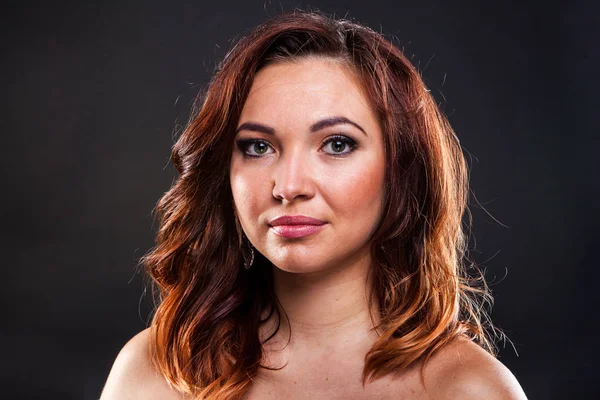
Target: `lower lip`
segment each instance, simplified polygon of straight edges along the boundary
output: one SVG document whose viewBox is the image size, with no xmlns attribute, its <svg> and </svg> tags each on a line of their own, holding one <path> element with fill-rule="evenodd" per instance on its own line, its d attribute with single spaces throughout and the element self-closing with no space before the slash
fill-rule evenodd
<svg viewBox="0 0 600 400">
<path fill-rule="evenodd" d="M 327 224 L 323 224 L 321 225 L 286 225 L 270 226 L 274 233 L 285 238 L 299 238 L 311 235 L 323 229 Z"/>
</svg>

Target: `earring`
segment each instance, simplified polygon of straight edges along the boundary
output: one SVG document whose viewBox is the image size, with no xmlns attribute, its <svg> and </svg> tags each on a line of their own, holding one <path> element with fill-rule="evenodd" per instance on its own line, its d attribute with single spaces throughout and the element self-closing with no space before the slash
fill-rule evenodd
<svg viewBox="0 0 600 400">
<path fill-rule="evenodd" d="M 254 259 L 254 250 L 252 245 L 249 241 L 245 235 L 243 235 L 243 237 L 248 244 L 248 246 L 250 250 L 250 260 L 248 263 L 247 258 L 245 253 L 243 249 L 242 253 L 244 260 L 244 269 L 248 270 L 249 269 L 250 269 L 253 263 Z"/>
</svg>

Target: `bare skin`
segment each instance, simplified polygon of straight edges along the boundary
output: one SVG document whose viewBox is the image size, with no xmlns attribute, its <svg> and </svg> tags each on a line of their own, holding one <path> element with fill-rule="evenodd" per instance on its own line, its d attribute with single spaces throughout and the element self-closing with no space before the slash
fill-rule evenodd
<svg viewBox="0 0 600 400">
<path fill-rule="evenodd" d="M 524 399 L 525 395 L 513 375 L 499 362 L 473 343 L 465 339 L 457 339 L 435 355 L 428 362 L 425 369 L 425 385 L 421 379 L 421 362 L 393 376 L 389 375 L 362 386 L 363 353 L 348 354 L 343 351 L 329 353 L 321 357 L 310 354 L 297 357 L 298 363 L 291 363 L 281 371 L 261 370 L 244 400 L 265 399 L 326 399 L 379 400 L 416 399 L 421 400 L 444 399 Z"/>
<path fill-rule="evenodd" d="M 294 371 L 284 369 L 278 372 L 261 372 L 244 398 L 245 400 L 264 399 L 303 399 L 400 400 L 404 399 L 419 400 L 439 400 L 474 399 L 508 400 L 527 399 L 516 379 L 508 369 L 474 343 L 461 339 L 453 342 L 434 355 L 425 367 L 425 387 L 421 383 L 419 375 L 420 365 L 416 365 L 391 377 L 386 377 L 367 384 L 365 389 L 359 384 L 362 365 L 359 354 L 338 354 L 326 359 L 322 358 Z M 146 329 L 131 339 L 123 348 L 116 359 L 102 393 L 101 400 L 123 399 L 156 400 L 192 400 L 191 396 L 185 396 L 169 386 L 166 380 L 153 368 L 148 348 L 150 331 Z"/>
<path fill-rule="evenodd" d="M 287 366 L 279 371 L 260 370 L 244 399 L 343 399 L 347 400 L 430 399 L 526 399 L 516 379 L 504 365 L 469 340 L 457 339 L 436 353 L 425 366 L 425 387 L 420 378 L 420 364 L 362 386 L 363 358 L 377 338 L 369 313 L 368 290 L 371 286 L 368 280 L 370 266 L 369 239 L 381 216 L 385 167 L 383 137 L 378 120 L 359 84 L 345 66 L 329 59 L 306 58 L 298 62 L 267 66 L 257 74 L 240 117 L 230 170 L 230 182 L 238 217 L 248 239 L 273 265 L 275 291 L 289 318 L 283 321 L 279 333 L 264 345 L 265 364 L 274 367 Z M 144 331 L 132 339 L 118 355 L 101 399 L 184 399 L 153 369 L 148 352 L 148 332 Z M 268 222 L 279 215 L 309 215 L 326 222 L 325 228 L 312 235 L 292 240 L 276 235 Z M 315 124 L 333 117 L 345 117 L 352 121 L 313 129 Z M 341 143 L 327 142 L 335 134 L 352 139 L 356 147 Z M 264 338 L 272 331 L 274 321 L 270 321 L 259 334 Z"/>
</svg>

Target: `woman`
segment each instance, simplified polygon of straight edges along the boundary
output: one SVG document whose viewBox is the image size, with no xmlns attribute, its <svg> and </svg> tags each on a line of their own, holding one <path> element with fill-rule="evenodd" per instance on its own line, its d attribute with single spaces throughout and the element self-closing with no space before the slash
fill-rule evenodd
<svg viewBox="0 0 600 400">
<path fill-rule="evenodd" d="M 156 247 L 141 260 L 160 290 L 161 301 L 150 328 L 137 335 L 119 352 L 101 398 L 302 399 L 522 399 L 526 397 L 513 375 L 495 357 L 489 321 L 480 308 L 489 296 L 486 286 L 468 277 L 464 261 L 468 239 L 461 225 L 468 194 L 467 168 L 458 140 L 413 66 L 398 49 L 376 32 L 350 21 L 333 19 L 318 13 L 297 11 L 272 18 L 252 31 L 227 54 L 171 153 L 180 176 L 156 207 L 161 218 Z"/>
</svg>

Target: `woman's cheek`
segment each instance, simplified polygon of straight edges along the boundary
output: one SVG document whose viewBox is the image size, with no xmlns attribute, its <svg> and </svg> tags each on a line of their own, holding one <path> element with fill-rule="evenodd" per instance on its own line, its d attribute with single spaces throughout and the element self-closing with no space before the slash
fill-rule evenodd
<svg viewBox="0 0 600 400">
<path fill-rule="evenodd" d="M 381 196 L 383 181 L 382 167 L 379 162 L 374 160 L 369 162 L 363 161 L 343 170 L 339 169 L 329 173 L 327 179 L 321 183 L 322 187 L 327 187 L 331 198 L 335 199 L 336 203 L 344 208 L 348 207 L 354 209 L 370 208 L 374 202 L 378 201 Z"/>
<path fill-rule="evenodd" d="M 266 202 L 269 200 L 268 184 L 263 178 L 249 174 L 243 176 L 239 176 L 234 179 L 232 185 L 232 189 L 237 207 L 240 213 L 240 217 L 245 223 L 255 225 L 259 222 L 258 220 L 268 206 Z"/>
</svg>

